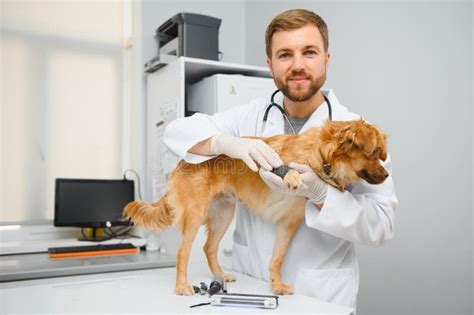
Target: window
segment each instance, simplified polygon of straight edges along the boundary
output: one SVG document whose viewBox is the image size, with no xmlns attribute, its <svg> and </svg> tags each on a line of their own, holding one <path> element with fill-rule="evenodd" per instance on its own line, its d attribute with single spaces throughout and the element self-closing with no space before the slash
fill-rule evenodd
<svg viewBox="0 0 474 315">
<path fill-rule="evenodd" d="M 25 222 L 45 222 L 53 219 L 54 207 L 54 182 L 57 177 L 76 178 L 120 178 L 122 174 L 123 113 L 124 49 L 124 11 L 127 7 L 120 1 L 83 2 L 79 1 L 12 1 L 1 1 L 1 42 L 1 95 L 0 162 L 1 166 L 0 187 L 0 223 Z"/>
</svg>

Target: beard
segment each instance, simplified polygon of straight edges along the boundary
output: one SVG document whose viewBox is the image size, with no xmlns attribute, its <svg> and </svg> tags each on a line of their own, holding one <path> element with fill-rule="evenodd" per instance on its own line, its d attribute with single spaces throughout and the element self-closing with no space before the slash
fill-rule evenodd
<svg viewBox="0 0 474 315">
<path fill-rule="evenodd" d="M 277 78 L 274 80 L 277 87 L 287 98 L 294 102 L 303 102 L 307 101 L 313 97 L 321 88 L 325 82 L 326 78 L 326 71 L 319 77 L 315 78 L 310 74 L 301 71 L 299 72 L 293 72 L 289 75 L 283 79 Z M 310 83 L 309 88 L 305 85 L 295 86 L 291 87 L 288 83 L 293 76 L 302 76 L 308 79 Z"/>
</svg>

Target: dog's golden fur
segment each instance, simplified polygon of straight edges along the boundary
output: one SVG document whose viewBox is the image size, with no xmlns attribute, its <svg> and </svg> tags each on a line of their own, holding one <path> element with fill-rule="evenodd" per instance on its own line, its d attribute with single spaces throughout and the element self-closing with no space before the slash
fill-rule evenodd
<svg viewBox="0 0 474 315">
<path fill-rule="evenodd" d="M 217 261 L 217 252 L 219 243 L 234 216 L 235 203 L 237 199 L 254 213 L 277 225 L 275 242 L 270 267 L 270 275 L 272 290 L 275 294 L 292 294 L 292 288 L 281 281 L 281 268 L 285 254 L 289 244 L 304 216 L 305 198 L 292 195 L 285 195 L 274 192 L 263 182 L 258 173 L 252 172 L 242 161 L 222 155 L 199 164 L 191 164 L 181 161 L 169 178 L 168 191 L 159 201 L 151 204 L 143 201 L 136 201 L 128 204 L 124 210 L 124 217 L 145 228 L 162 229 L 173 224 L 181 233 L 182 239 L 177 258 L 176 294 L 193 295 L 193 288 L 187 281 L 187 267 L 190 250 L 199 227 L 203 224 L 207 226 L 208 236 L 204 249 L 211 272 L 227 281 L 234 281 L 234 276 L 223 272 Z M 261 138 L 277 152 L 286 166 L 291 162 L 307 164 L 325 181 L 343 191 L 345 185 L 357 182 L 361 178 L 372 184 L 382 183 L 388 175 L 379 160 L 386 160 L 387 154 L 385 135 L 374 126 L 362 120 L 343 122 L 334 122 L 326 121 L 322 127 L 310 129 L 300 135 L 279 135 L 268 138 Z M 292 189 L 296 189 L 301 183 L 298 172 L 290 170 L 284 179 Z"/>
</svg>

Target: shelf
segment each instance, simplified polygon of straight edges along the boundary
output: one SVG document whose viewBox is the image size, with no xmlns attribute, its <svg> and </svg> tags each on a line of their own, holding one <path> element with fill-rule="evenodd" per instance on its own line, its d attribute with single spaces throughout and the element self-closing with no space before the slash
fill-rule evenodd
<svg viewBox="0 0 474 315">
<path fill-rule="evenodd" d="M 238 74 L 248 76 L 271 78 L 269 70 L 265 67 L 244 65 L 240 64 L 228 63 L 216 61 L 200 59 L 185 57 L 181 57 L 181 59 L 184 64 L 186 83 L 191 84 L 201 80 L 202 78 L 217 74 Z"/>
</svg>

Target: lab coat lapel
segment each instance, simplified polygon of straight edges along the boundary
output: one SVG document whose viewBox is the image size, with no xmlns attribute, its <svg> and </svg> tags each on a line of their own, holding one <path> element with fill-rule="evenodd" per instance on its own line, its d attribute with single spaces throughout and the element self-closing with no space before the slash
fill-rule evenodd
<svg viewBox="0 0 474 315">
<path fill-rule="evenodd" d="M 284 119 L 281 113 L 277 108 L 273 107 L 269 112 L 268 118 L 264 128 L 262 132 L 262 137 L 269 137 L 280 134 L 284 134 Z M 275 96 L 275 101 L 278 105 L 283 103 L 283 97 L 281 93 Z"/>
</svg>

